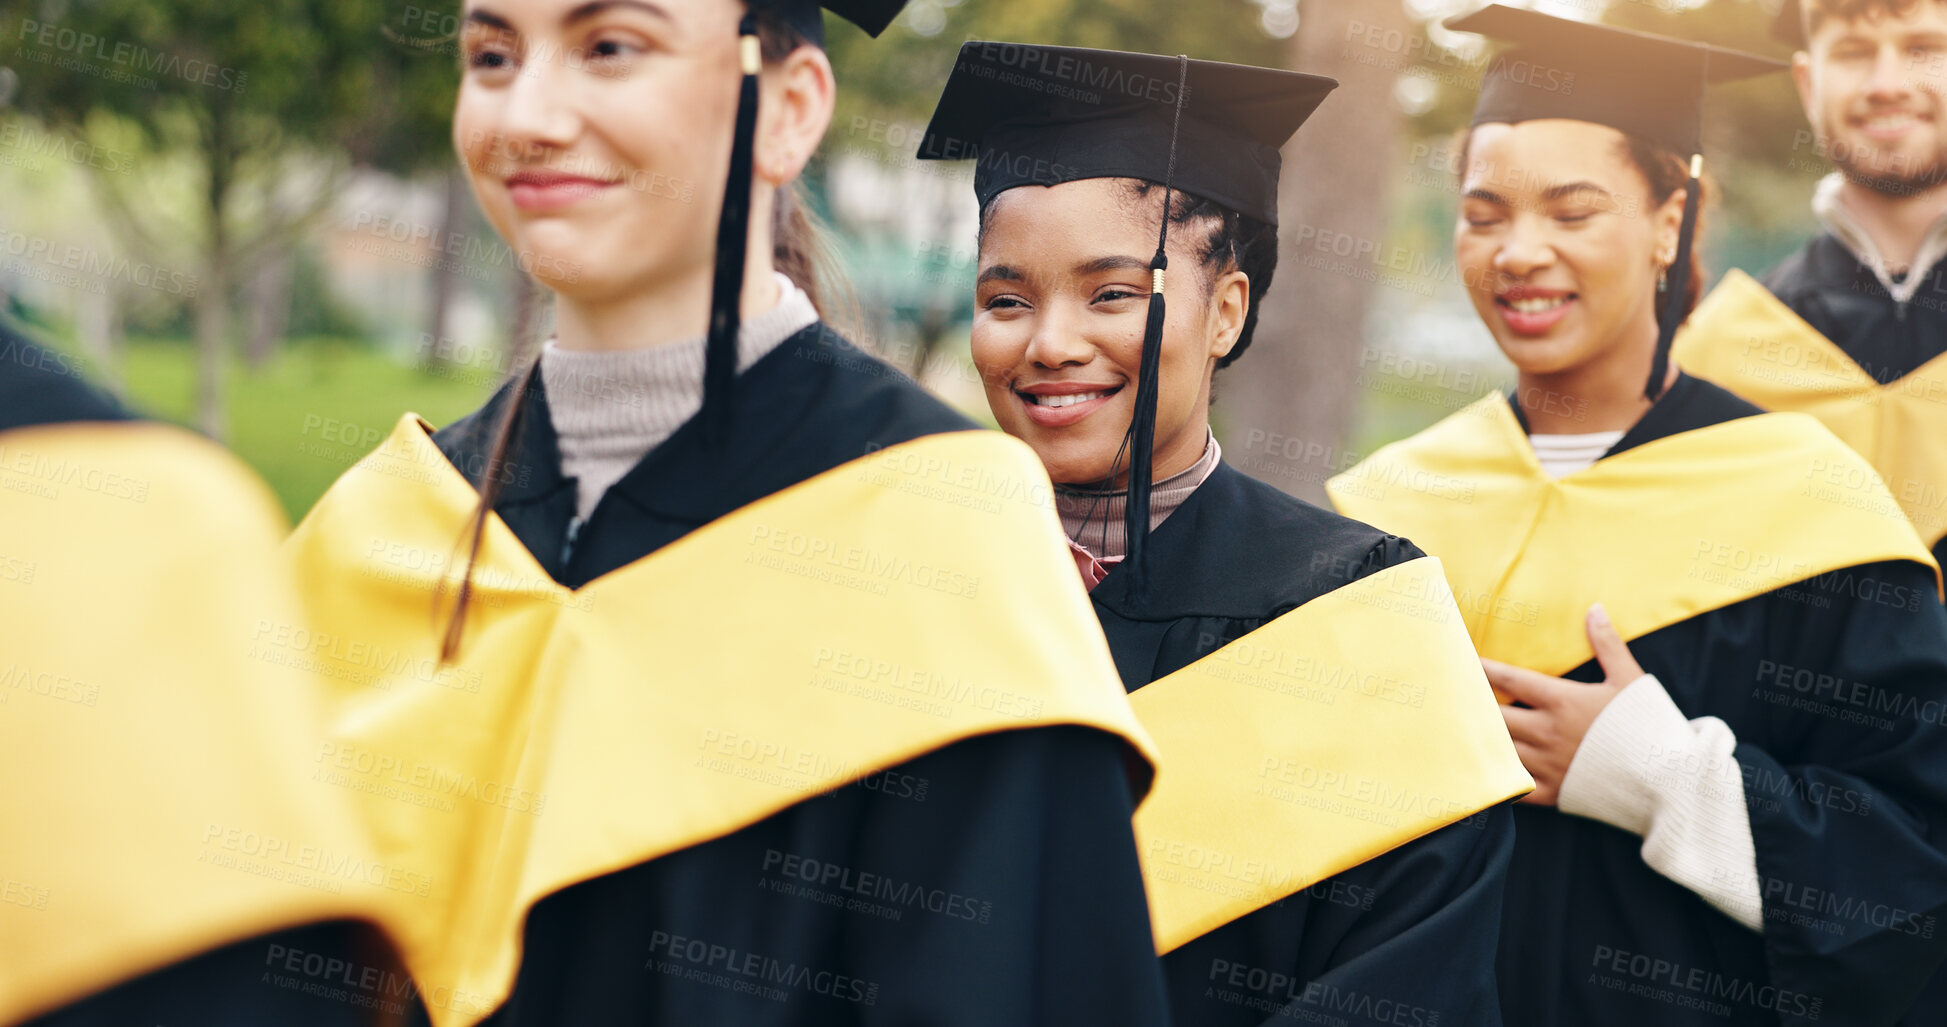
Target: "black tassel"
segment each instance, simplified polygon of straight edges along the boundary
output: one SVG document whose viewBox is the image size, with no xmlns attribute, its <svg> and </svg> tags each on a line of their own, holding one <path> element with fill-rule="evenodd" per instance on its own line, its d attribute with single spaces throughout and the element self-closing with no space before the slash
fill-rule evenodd
<svg viewBox="0 0 1947 1027">
<path fill-rule="evenodd" d="M 1162 338 L 1166 319 L 1166 304 L 1162 286 L 1167 257 L 1160 248 L 1151 264 L 1153 279 L 1147 316 L 1132 423 L 1133 438 L 1125 510 L 1125 571 L 1131 579 L 1128 595 L 1139 601 L 1145 593 L 1145 571 L 1143 558 L 1149 526 L 1153 470 L 1154 437 L 1160 386 L 1159 380 Z"/>
<path fill-rule="evenodd" d="M 710 319 L 707 334 L 702 412 L 706 438 L 712 447 L 726 442 L 732 419 L 732 394 L 737 364 L 741 298 L 748 244 L 749 208 L 753 178 L 755 128 L 758 109 L 758 74 L 761 58 L 754 19 L 746 15 L 740 25 L 740 57 L 743 72 L 730 163 L 718 233 Z"/>
<path fill-rule="evenodd" d="M 1675 258 L 1667 273 L 1665 294 L 1657 318 L 1659 333 L 1650 374 L 1644 396 L 1652 402 L 1658 399 L 1664 388 L 1674 336 L 1687 316 L 1690 295 L 1693 243 L 1700 204 L 1702 159 L 1701 154 L 1692 156 L 1691 174 L 1686 187 L 1686 197 Z"/>
<path fill-rule="evenodd" d="M 1139 610 L 1146 605 L 1147 593 L 1144 557 L 1149 529 L 1154 453 L 1154 438 L 1159 400 L 1161 348 L 1166 316 L 1164 289 L 1168 232 L 1173 204 L 1173 181 L 1180 119 L 1187 91 L 1188 55 L 1179 55 L 1179 75 L 1157 246 L 1151 265 L 1152 283 L 1132 420 L 1124 439 L 1130 440 L 1130 461 L 1125 508 L 1125 558 L 1117 572 L 1129 578 L 1125 597 L 1131 608 Z"/>
</svg>

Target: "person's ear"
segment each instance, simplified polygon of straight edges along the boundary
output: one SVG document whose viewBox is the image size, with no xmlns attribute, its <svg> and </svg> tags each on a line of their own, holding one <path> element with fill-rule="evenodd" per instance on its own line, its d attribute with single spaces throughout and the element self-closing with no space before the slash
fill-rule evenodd
<svg viewBox="0 0 1947 1027">
<path fill-rule="evenodd" d="M 1677 188 L 1655 212 L 1656 261 L 1659 266 L 1668 267 L 1674 262 L 1679 245 L 1683 212 L 1687 196 L 1687 188 Z"/>
<path fill-rule="evenodd" d="M 1814 104 L 1815 92 L 1814 74 L 1810 55 L 1807 51 L 1801 50 L 1793 55 L 1791 65 L 1792 76 L 1807 120 L 1816 130 L 1819 123 Z"/>
<path fill-rule="evenodd" d="M 1232 271 L 1220 277 L 1213 287 L 1212 312 L 1216 330 L 1212 333 L 1209 357 L 1220 360 L 1231 352 L 1242 333 L 1251 304 L 1249 276 L 1241 271 Z"/>
<path fill-rule="evenodd" d="M 822 140 L 834 112 L 835 80 L 831 64 L 822 49 L 808 44 L 798 47 L 780 62 L 766 65 L 760 77 L 760 105 L 754 152 L 754 172 L 758 181 L 779 188 L 797 178 Z"/>
</svg>

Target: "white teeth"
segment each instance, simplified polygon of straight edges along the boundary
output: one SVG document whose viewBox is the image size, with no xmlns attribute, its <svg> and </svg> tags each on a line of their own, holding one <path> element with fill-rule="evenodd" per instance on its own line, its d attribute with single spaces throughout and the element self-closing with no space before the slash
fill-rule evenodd
<svg viewBox="0 0 1947 1027">
<path fill-rule="evenodd" d="M 1557 296 L 1545 298 L 1539 297 L 1518 299 L 1508 301 L 1510 307 L 1519 312 L 1529 314 L 1542 313 L 1555 309 L 1568 301 L 1568 296 Z"/>
<path fill-rule="evenodd" d="M 1061 395 L 1037 395 L 1029 394 L 1029 399 L 1037 405 L 1052 408 L 1057 408 L 1069 406 L 1109 395 L 1108 390 L 1095 392 Z"/>
<path fill-rule="evenodd" d="M 1874 129 L 1901 129 L 1909 127 L 1917 123 L 1917 118 L 1909 114 L 1887 115 L 1870 117 L 1866 121 L 1867 127 Z"/>
</svg>

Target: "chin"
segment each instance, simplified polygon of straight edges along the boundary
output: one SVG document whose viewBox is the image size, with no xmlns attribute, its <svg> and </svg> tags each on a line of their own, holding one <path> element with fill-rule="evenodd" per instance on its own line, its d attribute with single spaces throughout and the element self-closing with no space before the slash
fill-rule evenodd
<svg viewBox="0 0 1947 1027">
<path fill-rule="evenodd" d="M 516 256 L 518 264 L 539 283 L 554 292 L 572 298 L 580 298 L 586 293 L 591 298 L 616 290 L 602 288 L 602 283 L 592 278 L 588 269 L 581 261 L 550 253 L 535 253 L 531 251 Z"/>
<path fill-rule="evenodd" d="M 1069 448 L 1057 445 L 1037 449 L 1037 454 L 1042 460 L 1051 480 L 1058 485 L 1088 487 L 1100 486 L 1111 471 L 1111 458 L 1063 452 Z"/>
<path fill-rule="evenodd" d="M 1523 337 L 1503 338 L 1497 337 L 1496 341 L 1505 357 L 1522 373 L 1542 376 L 1559 374 L 1572 370 L 1586 361 L 1586 355 L 1576 339 L 1568 338 L 1527 338 Z"/>
</svg>

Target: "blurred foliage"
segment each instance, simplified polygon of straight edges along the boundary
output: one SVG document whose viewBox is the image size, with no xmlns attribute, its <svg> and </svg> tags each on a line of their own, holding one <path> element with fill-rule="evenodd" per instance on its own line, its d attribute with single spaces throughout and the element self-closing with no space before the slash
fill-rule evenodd
<svg viewBox="0 0 1947 1027">
<path fill-rule="evenodd" d="M 219 156 L 275 153 L 290 145 L 311 144 L 343 150 L 356 163 L 405 168 L 420 158 L 426 136 L 442 137 L 457 77 L 457 59 L 425 44 L 432 12 L 393 0 L 28 0 L 0 17 L 0 61 L 21 69 L 16 105 L 55 128 L 80 129 L 92 114 L 106 111 L 128 117 L 154 146 L 177 145 L 223 151 Z"/>
<path fill-rule="evenodd" d="M 841 87 L 831 141 L 841 137 L 854 116 L 923 125 L 940 93 L 962 43 L 973 40 L 1019 42 L 1173 54 L 1186 53 L 1197 58 L 1281 67 L 1285 42 L 1267 36 L 1259 27 L 1261 6 L 1249 0 L 1199 0 L 1193 3 L 1152 0 L 966 0 L 949 4 L 936 0 L 918 0 L 876 41 L 838 17 L 827 15 L 828 49 Z M 905 150 L 908 155 L 918 149 L 916 139 Z"/>
<path fill-rule="evenodd" d="M 287 334 L 292 337 L 334 337 L 373 340 L 378 334 L 359 309 L 348 303 L 330 288 L 318 257 L 307 247 L 300 247 L 295 251 Z"/>
</svg>

